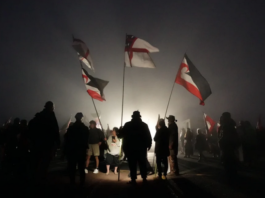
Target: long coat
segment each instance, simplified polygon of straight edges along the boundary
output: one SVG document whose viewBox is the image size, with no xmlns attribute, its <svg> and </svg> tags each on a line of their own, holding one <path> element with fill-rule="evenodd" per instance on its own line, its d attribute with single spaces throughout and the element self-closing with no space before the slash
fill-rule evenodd
<svg viewBox="0 0 265 198">
<path fill-rule="evenodd" d="M 170 133 L 169 129 L 165 126 L 159 129 L 158 129 L 155 135 L 154 140 L 156 142 L 155 147 L 155 152 L 157 156 L 169 156 L 169 139 Z"/>
</svg>

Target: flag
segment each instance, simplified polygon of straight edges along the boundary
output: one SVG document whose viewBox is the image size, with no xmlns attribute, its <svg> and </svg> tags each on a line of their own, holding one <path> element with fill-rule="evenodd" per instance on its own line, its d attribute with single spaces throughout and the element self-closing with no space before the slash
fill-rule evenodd
<svg viewBox="0 0 265 198">
<path fill-rule="evenodd" d="M 105 101 L 105 99 L 104 95 L 103 90 L 108 83 L 108 81 L 100 80 L 102 79 L 94 78 L 93 76 L 89 75 L 87 71 L 83 68 L 82 69 L 82 76 L 84 80 L 84 82 L 86 86 L 88 94 L 94 99 L 96 99 L 100 101 Z"/>
<path fill-rule="evenodd" d="M 144 40 L 141 39 L 131 35 L 126 35 L 126 39 L 125 56 L 125 65 L 128 67 L 136 67 L 151 68 L 155 68 L 155 67 L 154 63 L 148 53 L 159 52 L 159 49 L 153 46 Z"/>
<path fill-rule="evenodd" d="M 212 133 L 213 130 L 215 125 L 215 121 L 207 115 L 205 113 L 204 115 L 204 119 L 206 124 L 207 130 L 209 133 Z"/>
<path fill-rule="evenodd" d="M 72 45 L 73 47 L 76 51 L 80 61 L 81 61 L 87 66 L 94 71 L 94 68 L 93 63 L 91 58 L 89 49 L 88 48 L 85 43 L 81 40 L 79 39 L 73 38 L 73 43 Z"/>
<path fill-rule="evenodd" d="M 184 87 L 191 93 L 200 99 L 201 103 L 199 104 L 204 105 L 204 102 L 209 96 L 212 93 L 209 85 L 207 81 L 201 74 L 187 56 L 186 53 L 178 71 L 175 82 L 183 86 Z"/>
</svg>

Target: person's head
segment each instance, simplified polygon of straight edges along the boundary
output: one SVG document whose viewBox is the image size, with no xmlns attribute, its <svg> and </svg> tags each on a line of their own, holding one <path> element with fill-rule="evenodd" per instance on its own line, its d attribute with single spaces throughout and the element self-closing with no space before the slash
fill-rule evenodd
<svg viewBox="0 0 265 198">
<path fill-rule="evenodd" d="M 159 119 L 158 125 L 158 129 L 159 128 L 165 127 L 165 120 L 163 119 Z"/>
<path fill-rule="evenodd" d="M 197 130 L 197 134 L 202 134 L 202 131 L 199 127 Z"/>
<path fill-rule="evenodd" d="M 167 116 L 168 122 L 170 124 L 171 124 L 175 122 L 177 122 L 177 119 L 176 121 L 175 116 L 171 115 L 170 114 L 168 118 Z"/>
<path fill-rule="evenodd" d="M 53 112 L 55 108 L 53 102 L 49 101 L 47 102 L 46 103 L 44 107 L 47 111 Z"/>
<path fill-rule="evenodd" d="M 27 120 L 21 120 L 21 125 L 22 127 L 26 127 L 28 124 Z"/>
<path fill-rule="evenodd" d="M 96 128 L 96 122 L 93 120 L 92 119 L 89 123 L 90 125 L 91 130 L 92 129 Z"/>
<path fill-rule="evenodd" d="M 139 111 L 134 111 L 132 117 L 132 119 L 141 119 L 141 116 Z"/>
<path fill-rule="evenodd" d="M 83 114 L 80 112 L 76 114 L 75 117 L 76 121 L 81 122 L 83 118 Z M 70 124 L 69 125 L 70 127 Z"/>
<path fill-rule="evenodd" d="M 116 127 L 114 127 L 113 130 L 114 132 L 115 130 L 116 134 L 118 133 L 119 129 Z"/>
<path fill-rule="evenodd" d="M 14 125 L 19 125 L 20 123 L 20 119 L 19 118 L 15 118 L 14 121 Z"/>
<path fill-rule="evenodd" d="M 231 119 L 231 114 L 228 112 L 224 112 L 221 117 L 222 118 L 222 122 L 225 123 L 229 122 Z M 220 121 L 221 121 L 221 120 L 220 119 Z"/>
<path fill-rule="evenodd" d="M 111 135 L 114 136 L 118 135 L 117 134 L 117 130 L 116 129 L 118 128 L 114 127 L 116 128 L 113 128 L 112 132 L 111 130 Z"/>
</svg>

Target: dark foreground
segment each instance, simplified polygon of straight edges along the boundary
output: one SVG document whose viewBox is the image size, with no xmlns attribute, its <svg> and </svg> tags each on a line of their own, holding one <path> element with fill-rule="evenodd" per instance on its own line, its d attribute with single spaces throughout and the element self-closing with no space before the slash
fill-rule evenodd
<svg viewBox="0 0 265 198">
<path fill-rule="evenodd" d="M 77 186 L 71 187 L 68 180 L 66 169 L 66 163 L 58 160 L 54 160 L 46 180 L 42 183 L 38 184 L 29 182 L 23 178 L 19 179 L 15 178 L 5 172 L 1 174 L 0 198 L 9 197 L 84 197 L 129 198 L 152 197 L 219 197 L 264 197 L 265 193 L 265 174 L 263 170 L 263 166 L 264 162 L 257 162 L 253 169 L 241 168 L 237 179 L 233 181 L 228 181 L 222 168 L 216 159 L 208 159 L 207 163 L 197 163 L 198 157 L 195 156 L 190 159 L 185 159 L 180 156 L 179 165 L 180 163 L 181 176 L 175 177 L 168 177 L 167 181 L 158 180 L 154 175 L 148 177 L 149 183 L 144 185 L 138 175 L 138 186 L 131 186 L 126 183 L 129 181 L 126 164 L 121 172 L 121 181 L 118 181 L 118 176 L 113 174 L 107 175 L 100 173 L 96 175 L 91 172 L 87 174 L 87 180 L 86 185 L 82 188 Z"/>
</svg>

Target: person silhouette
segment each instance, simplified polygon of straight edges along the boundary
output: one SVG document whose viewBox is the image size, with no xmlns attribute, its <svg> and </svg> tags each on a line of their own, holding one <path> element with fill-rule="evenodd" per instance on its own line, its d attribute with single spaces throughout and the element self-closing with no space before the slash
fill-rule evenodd
<svg viewBox="0 0 265 198">
<path fill-rule="evenodd" d="M 69 173 L 70 181 L 73 186 L 75 183 L 75 177 L 76 165 L 78 165 L 78 168 L 80 176 L 80 186 L 84 185 L 85 181 L 85 169 L 86 155 L 88 147 L 88 143 L 89 131 L 88 127 L 82 122 L 83 114 L 78 112 L 75 116 L 76 120 L 76 122 L 71 125 L 68 129 L 65 135 L 65 155 L 67 156 Z"/>
<path fill-rule="evenodd" d="M 128 184 L 136 184 L 137 174 L 137 162 L 138 162 L 142 179 L 143 179 L 143 183 L 147 181 L 147 169 L 146 165 L 147 155 L 147 150 L 149 151 L 151 147 L 152 143 L 152 140 L 150 132 L 147 124 L 143 122 L 142 123 L 140 112 L 138 111 L 134 111 L 132 116 L 132 120 L 129 122 L 125 123 L 124 127 L 120 130 L 123 135 L 123 150 L 128 159 L 128 162 L 131 176 L 131 180 Z"/>
</svg>

